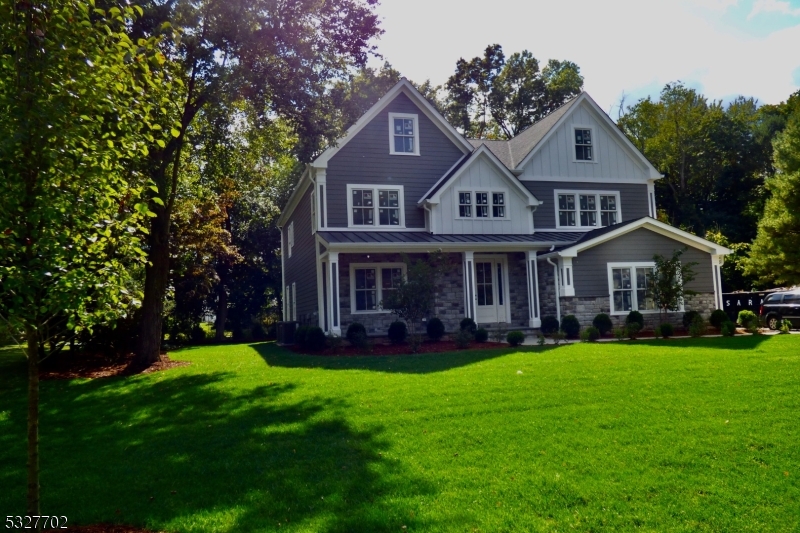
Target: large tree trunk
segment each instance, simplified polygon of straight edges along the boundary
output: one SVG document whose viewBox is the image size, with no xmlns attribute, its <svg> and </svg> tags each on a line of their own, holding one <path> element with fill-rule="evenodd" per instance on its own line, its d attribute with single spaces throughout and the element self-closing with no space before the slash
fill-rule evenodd
<svg viewBox="0 0 800 533">
<path fill-rule="evenodd" d="M 39 515 L 40 503 L 39 468 L 39 343 L 38 332 L 32 325 L 26 328 L 28 359 L 28 412 L 27 435 L 27 455 L 28 459 L 27 470 L 27 516 Z"/>
<path fill-rule="evenodd" d="M 166 207 L 157 206 L 154 210 L 156 217 L 152 218 L 149 239 L 148 264 L 145 271 L 145 280 L 144 295 L 141 311 L 140 333 L 134 366 L 138 368 L 145 368 L 160 360 L 160 348 L 162 337 L 162 331 L 164 300 L 169 277 L 169 260 L 170 210 Z"/>
</svg>

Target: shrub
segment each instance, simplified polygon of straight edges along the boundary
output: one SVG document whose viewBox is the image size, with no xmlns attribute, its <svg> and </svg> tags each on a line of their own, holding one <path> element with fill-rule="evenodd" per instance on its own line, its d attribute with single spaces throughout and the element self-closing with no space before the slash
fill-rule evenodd
<svg viewBox="0 0 800 533">
<path fill-rule="evenodd" d="M 722 324 L 721 328 L 721 332 L 723 336 L 729 337 L 733 337 L 736 332 L 736 325 L 733 321 L 729 321 Z"/>
<path fill-rule="evenodd" d="M 737 321 L 741 326 L 745 328 L 750 329 L 754 326 L 758 326 L 758 317 L 753 311 L 747 310 L 741 310 L 738 315 Z"/>
<path fill-rule="evenodd" d="M 791 321 L 785 319 L 781 321 L 779 329 L 780 334 L 789 334 L 791 329 Z"/>
<path fill-rule="evenodd" d="M 555 345 L 559 345 L 561 341 L 562 341 L 566 338 L 565 334 L 561 331 L 560 330 L 553 333 L 552 336 Z"/>
<path fill-rule="evenodd" d="M 338 353 L 340 350 L 343 342 L 341 337 L 332 333 L 327 336 L 327 345 L 334 353 Z"/>
<path fill-rule="evenodd" d="M 585 342 L 592 342 L 596 341 L 601 337 L 600 332 L 598 328 L 594 326 L 590 326 L 581 331 L 581 340 Z"/>
<path fill-rule="evenodd" d="M 660 325 L 661 331 L 661 336 L 665 338 L 668 338 L 674 335 L 674 329 L 671 323 L 664 323 Z"/>
<path fill-rule="evenodd" d="M 696 311 L 687 311 L 684 315 L 682 321 L 684 328 L 688 330 L 695 316 L 697 316 L 700 314 Z"/>
<path fill-rule="evenodd" d="M 457 348 L 462 349 L 468 348 L 473 339 L 473 335 L 469 330 L 465 329 L 461 329 L 454 337 L 454 341 Z"/>
<path fill-rule="evenodd" d="M 207 336 L 205 330 L 199 325 L 195 325 L 191 331 L 191 339 L 193 343 L 202 343 L 207 340 Z"/>
<path fill-rule="evenodd" d="M 660 338 L 663 336 L 661 324 L 655 328 L 654 333 L 655 338 Z"/>
<path fill-rule="evenodd" d="M 637 311 L 631 311 L 627 316 L 625 322 L 627 326 L 633 323 L 637 323 L 639 326 L 639 330 L 636 331 L 641 331 L 645 327 L 643 315 Z"/>
<path fill-rule="evenodd" d="M 460 323 L 460 330 L 464 331 L 468 331 L 470 334 L 474 335 L 477 329 L 477 326 L 475 322 L 472 318 L 463 318 Z"/>
<path fill-rule="evenodd" d="M 346 336 L 347 340 L 352 344 L 350 345 L 356 346 L 354 340 L 357 336 L 361 336 L 365 340 L 367 337 L 367 333 L 365 328 L 361 323 L 354 322 L 349 325 L 347 329 Z"/>
<path fill-rule="evenodd" d="M 428 322 L 426 327 L 427 329 L 427 334 L 430 339 L 434 341 L 438 341 L 444 336 L 445 328 L 443 322 L 437 317 L 432 317 Z"/>
<path fill-rule="evenodd" d="M 614 336 L 617 340 L 622 341 L 626 336 L 626 329 L 622 328 L 615 328 L 613 331 Z"/>
<path fill-rule="evenodd" d="M 538 335 L 537 344 L 540 346 L 544 346 L 546 342 L 546 338 L 544 335 L 540 334 Z"/>
<path fill-rule="evenodd" d="M 711 313 L 709 320 L 710 323 L 715 329 L 720 330 L 722 326 L 722 324 L 730 320 L 724 310 L 717 309 Z"/>
<path fill-rule="evenodd" d="M 489 335 L 488 331 L 484 328 L 480 328 L 476 330 L 475 335 L 475 341 L 481 343 L 486 342 L 488 339 Z"/>
<path fill-rule="evenodd" d="M 406 340 L 407 334 L 407 328 L 405 322 L 401 321 L 395 321 L 390 324 L 388 331 L 388 337 L 392 344 L 402 344 Z"/>
<path fill-rule="evenodd" d="M 692 320 L 692 322 L 689 327 L 689 334 L 693 337 L 699 337 L 703 335 L 707 332 L 707 326 L 705 321 L 701 315 L 697 313 Z"/>
<path fill-rule="evenodd" d="M 302 348 L 306 348 L 306 341 L 308 330 L 308 326 L 298 326 L 295 331 L 294 336 L 294 343 L 298 346 Z"/>
<path fill-rule="evenodd" d="M 593 319 L 592 324 L 599 332 L 602 336 L 613 330 L 613 324 L 611 319 L 608 315 L 604 313 L 600 313 Z"/>
<path fill-rule="evenodd" d="M 543 335 L 551 335 L 558 331 L 560 326 L 559 322 L 555 317 L 551 316 L 545 316 L 542 320 L 541 327 L 540 329 Z"/>
<path fill-rule="evenodd" d="M 326 346 L 326 337 L 322 329 L 318 326 L 312 326 L 307 328 L 306 338 L 305 339 L 306 349 L 310 351 L 322 351 Z"/>
<path fill-rule="evenodd" d="M 507 333 L 506 339 L 510 346 L 514 347 L 518 346 L 524 342 L 525 336 L 522 331 L 514 330 L 516 331 L 511 331 Z"/>
<path fill-rule="evenodd" d="M 577 318 L 573 315 L 568 315 L 563 317 L 561 323 L 561 329 L 565 334 L 567 338 L 577 338 L 579 334 L 580 330 L 580 324 Z"/>
<path fill-rule="evenodd" d="M 641 330 L 641 327 L 639 323 L 634 321 L 626 325 L 625 334 L 629 339 L 634 340 L 637 338 L 638 334 Z"/>
<path fill-rule="evenodd" d="M 499 344 L 505 340 L 507 332 L 506 328 L 499 323 L 497 329 L 493 330 L 491 334 L 492 339 Z"/>
</svg>

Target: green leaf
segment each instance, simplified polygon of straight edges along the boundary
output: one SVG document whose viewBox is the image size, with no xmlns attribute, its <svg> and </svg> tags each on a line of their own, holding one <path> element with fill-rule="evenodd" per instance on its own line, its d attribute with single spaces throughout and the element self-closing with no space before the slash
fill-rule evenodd
<svg viewBox="0 0 800 533">
<path fill-rule="evenodd" d="M 180 136 L 180 132 L 179 130 L 175 128 L 171 128 L 170 132 L 173 137 L 177 138 Z"/>
<path fill-rule="evenodd" d="M 157 139 L 156 142 L 161 148 L 165 148 L 166 144 L 162 139 Z"/>
<path fill-rule="evenodd" d="M 152 199 L 154 203 L 163 206 L 165 205 L 163 201 L 163 200 L 158 197 L 153 197 Z"/>
</svg>

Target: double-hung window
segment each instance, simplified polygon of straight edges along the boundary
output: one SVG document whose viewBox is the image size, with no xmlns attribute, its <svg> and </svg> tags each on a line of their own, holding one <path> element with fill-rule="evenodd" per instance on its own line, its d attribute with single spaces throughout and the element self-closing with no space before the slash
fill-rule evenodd
<svg viewBox="0 0 800 533">
<path fill-rule="evenodd" d="M 501 220 L 508 219 L 506 206 L 507 192 L 503 191 L 457 191 L 458 207 L 458 218 L 497 219 Z"/>
<path fill-rule="evenodd" d="M 556 220 L 558 228 L 594 228 L 612 225 L 620 222 L 619 193 L 615 192 L 595 191 L 556 191 L 556 203 L 557 207 Z"/>
<path fill-rule="evenodd" d="M 390 187 L 371 185 L 348 185 L 348 217 L 349 227 L 369 227 L 400 228 L 404 227 L 403 198 L 403 187 L 394 186 Z"/>
<path fill-rule="evenodd" d="M 654 273 L 654 263 L 627 264 L 611 263 L 609 267 L 609 286 L 611 301 L 611 314 L 623 314 L 635 310 L 641 312 L 655 312 L 657 308 L 653 293 Z"/>
<path fill-rule="evenodd" d="M 351 312 L 356 313 L 384 312 L 383 303 L 393 292 L 398 289 L 404 275 L 405 268 L 403 264 L 390 263 L 376 264 L 351 264 Z"/>
<path fill-rule="evenodd" d="M 413 114 L 389 113 L 390 151 L 390 155 L 419 155 L 419 132 L 418 115 Z"/>
<path fill-rule="evenodd" d="M 594 161 L 593 152 L 593 141 L 592 130 L 587 128 L 577 128 L 574 130 L 575 136 L 575 157 L 576 161 L 587 161 L 589 162 Z"/>
</svg>

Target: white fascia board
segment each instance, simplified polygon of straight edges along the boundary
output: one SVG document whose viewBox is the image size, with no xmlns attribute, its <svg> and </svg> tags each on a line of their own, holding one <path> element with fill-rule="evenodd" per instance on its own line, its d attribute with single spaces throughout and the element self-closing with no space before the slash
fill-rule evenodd
<svg viewBox="0 0 800 533">
<path fill-rule="evenodd" d="M 472 152 L 473 146 L 451 125 L 444 118 L 416 89 L 406 78 L 403 78 L 382 97 L 348 129 L 344 137 L 340 138 L 335 145 L 328 148 L 310 164 L 316 168 L 326 168 L 329 161 L 336 153 L 352 139 L 384 109 L 401 91 L 410 98 L 423 112 L 435 124 L 458 146 L 466 153 Z"/>
<path fill-rule="evenodd" d="M 465 252 L 470 251 L 499 252 L 539 251 L 549 248 L 548 243 L 419 243 L 388 243 L 332 243 L 328 248 L 331 252 L 346 253 L 360 253 L 384 251 L 388 252 L 392 251 L 396 252 L 400 249 L 410 252 L 431 252 L 439 250 L 449 252 Z"/>
<path fill-rule="evenodd" d="M 450 178 L 428 201 L 433 204 L 439 204 L 442 193 L 452 186 L 465 171 L 469 167 L 482 156 L 486 157 L 489 161 L 500 173 L 511 186 L 517 189 L 518 193 L 523 197 L 527 199 L 527 206 L 538 206 L 542 203 L 524 187 L 518 178 L 512 174 L 504 164 L 487 148 L 485 144 L 481 144 L 481 146 L 473 152 L 472 157 L 460 168 Z"/>
<path fill-rule="evenodd" d="M 278 228 L 282 228 L 288 220 L 308 187 L 312 182 L 310 170 L 310 166 L 306 166 L 306 168 L 292 193 L 289 198 L 278 220 L 277 225 Z"/>
</svg>

